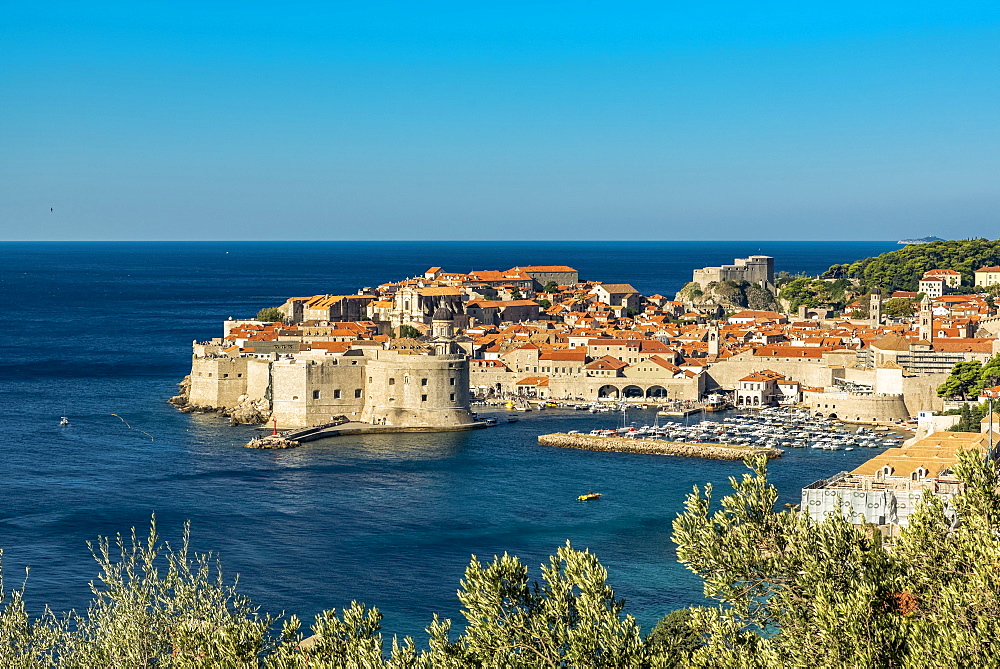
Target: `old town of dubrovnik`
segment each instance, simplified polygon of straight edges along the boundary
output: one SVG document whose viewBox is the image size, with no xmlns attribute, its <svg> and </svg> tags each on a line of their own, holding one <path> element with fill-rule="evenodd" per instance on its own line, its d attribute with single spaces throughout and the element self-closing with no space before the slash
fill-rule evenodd
<svg viewBox="0 0 1000 669">
<path fill-rule="evenodd" d="M 977 267 L 968 283 L 959 271 L 936 267 L 921 273 L 915 291 L 862 288 L 856 279 L 792 277 L 775 272 L 775 258 L 760 255 L 734 259 L 733 264 L 693 269 L 691 282 L 674 296 L 643 295 L 630 284 L 581 279 L 577 270 L 561 264 L 459 273 L 432 266 L 422 275 L 359 289 L 356 294 L 291 297 L 279 306 L 262 308 L 255 318 L 225 320 L 221 337 L 193 343 L 192 368 L 172 402 L 185 412 L 219 412 L 235 423 L 267 424 L 273 431 L 248 446 L 285 447 L 340 434 L 461 430 L 496 426 L 498 419 L 513 422 L 519 412 L 561 407 L 622 416 L 619 428 L 538 435 L 541 444 L 573 448 L 730 459 L 761 453 L 777 458 L 787 448 L 840 449 L 877 448 L 876 456 L 851 472 L 836 472 L 802 490 L 803 511 L 821 518 L 842 505 L 848 515 L 886 528 L 904 523 L 922 490 L 949 495 L 958 485 L 951 469 L 962 448 L 990 453 L 997 443 L 989 416 L 972 432 L 950 432 L 966 394 L 946 391 L 953 369 L 1000 360 L 1000 316 L 993 298 L 1000 283 L 1000 266 Z M 793 290 L 805 282 L 839 290 L 844 308 L 808 299 L 793 305 Z M 628 409 L 655 409 L 655 424 L 636 424 Z M 1000 385 L 979 388 L 978 402 L 1000 396 Z"/>
</svg>

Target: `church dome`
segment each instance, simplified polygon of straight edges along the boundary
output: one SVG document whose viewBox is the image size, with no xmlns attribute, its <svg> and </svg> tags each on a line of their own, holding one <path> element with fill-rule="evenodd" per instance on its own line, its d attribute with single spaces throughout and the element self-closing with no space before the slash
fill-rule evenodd
<svg viewBox="0 0 1000 669">
<path fill-rule="evenodd" d="M 442 306 L 437 308 L 434 312 L 432 316 L 432 320 L 439 321 L 449 321 L 453 320 L 453 313 L 446 307 Z"/>
</svg>

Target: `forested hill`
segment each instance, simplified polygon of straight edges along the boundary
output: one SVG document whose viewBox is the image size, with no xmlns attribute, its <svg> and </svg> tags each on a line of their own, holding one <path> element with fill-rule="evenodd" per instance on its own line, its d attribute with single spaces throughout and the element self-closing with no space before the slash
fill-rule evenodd
<svg viewBox="0 0 1000 669">
<path fill-rule="evenodd" d="M 849 264 L 834 264 L 823 276 L 827 278 L 850 277 L 859 279 L 860 284 L 865 287 L 877 287 L 885 291 L 905 290 L 916 291 L 920 280 L 924 273 L 932 269 L 949 269 L 961 272 L 963 285 L 972 286 L 974 282 L 974 270 L 984 266 L 1000 265 L 1000 240 L 973 239 L 944 241 L 908 246 L 901 249 L 862 259 Z"/>
</svg>

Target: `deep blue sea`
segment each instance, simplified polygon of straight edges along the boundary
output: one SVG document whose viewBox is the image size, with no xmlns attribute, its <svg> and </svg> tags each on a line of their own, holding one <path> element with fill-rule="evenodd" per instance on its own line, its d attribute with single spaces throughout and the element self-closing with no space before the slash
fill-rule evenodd
<svg viewBox="0 0 1000 669">
<path fill-rule="evenodd" d="M 191 520 L 194 547 L 219 554 L 227 575 L 240 574 L 240 588 L 266 611 L 295 613 L 309 621 L 316 612 L 359 600 L 383 610 L 385 632 L 420 636 L 435 612 L 459 620 L 456 590 L 471 553 L 486 559 L 506 551 L 521 557 L 533 570 L 566 540 L 596 553 L 610 572 L 610 583 L 645 629 L 671 609 L 702 601 L 700 582 L 675 561 L 670 524 L 692 486 L 713 482 L 719 495 L 744 469 L 740 463 L 554 449 L 537 446 L 537 434 L 614 425 L 618 417 L 556 410 L 523 414 L 519 423 L 468 433 L 344 437 L 277 452 L 243 449 L 251 431 L 211 416 L 179 414 L 166 401 L 188 370 L 191 341 L 220 335 L 224 318 L 249 316 L 292 295 L 339 293 L 419 274 L 434 264 L 449 270 L 499 269 L 528 264 L 569 264 L 585 279 L 631 283 L 644 293 L 673 294 L 698 266 L 722 264 L 756 252 L 775 256 L 778 271 L 817 273 L 832 265 L 898 248 L 893 242 L 479 242 L 118 243 L 1 243 L 0 290 L 7 323 L 0 363 L 0 539 L 8 585 L 19 583 L 30 564 L 27 597 L 30 610 L 84 608 L 90 600 L 88 582 L 98 573 L 85 542 L 135 528 L 144 532 L 154 511 L 163 537 L 178 540 L 184 521 Z M 771 466 L 783 502 L 797 502 L 801 486 L 857 464 L 873 454 L 862 449 L 852 452 L 790 451 Z M 591 490 L 604 492 L 601 501 L 583 504 L 575 496 Z M 72 425 L 58 427 L 64 414 Z"/>
</svg>

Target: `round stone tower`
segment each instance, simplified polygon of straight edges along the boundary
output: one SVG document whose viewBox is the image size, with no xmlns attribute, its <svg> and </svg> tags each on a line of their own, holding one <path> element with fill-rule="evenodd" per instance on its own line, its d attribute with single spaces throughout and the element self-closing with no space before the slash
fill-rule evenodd
<svg viewBox="0 0 1000 669">
<path fill-rule="evenodd" d="M 469 399 L 469 367 L 464 355 L 434 355 L 412 354 L 402 351 L 377 351 L 377 357 L 369 359 L 366 365 L 367 383 L 366 399 L 363 414 L 364 420 L 374 425 L 388 425 L 433 428 L 458 427 L 472 423 Z"/>
</svg>

